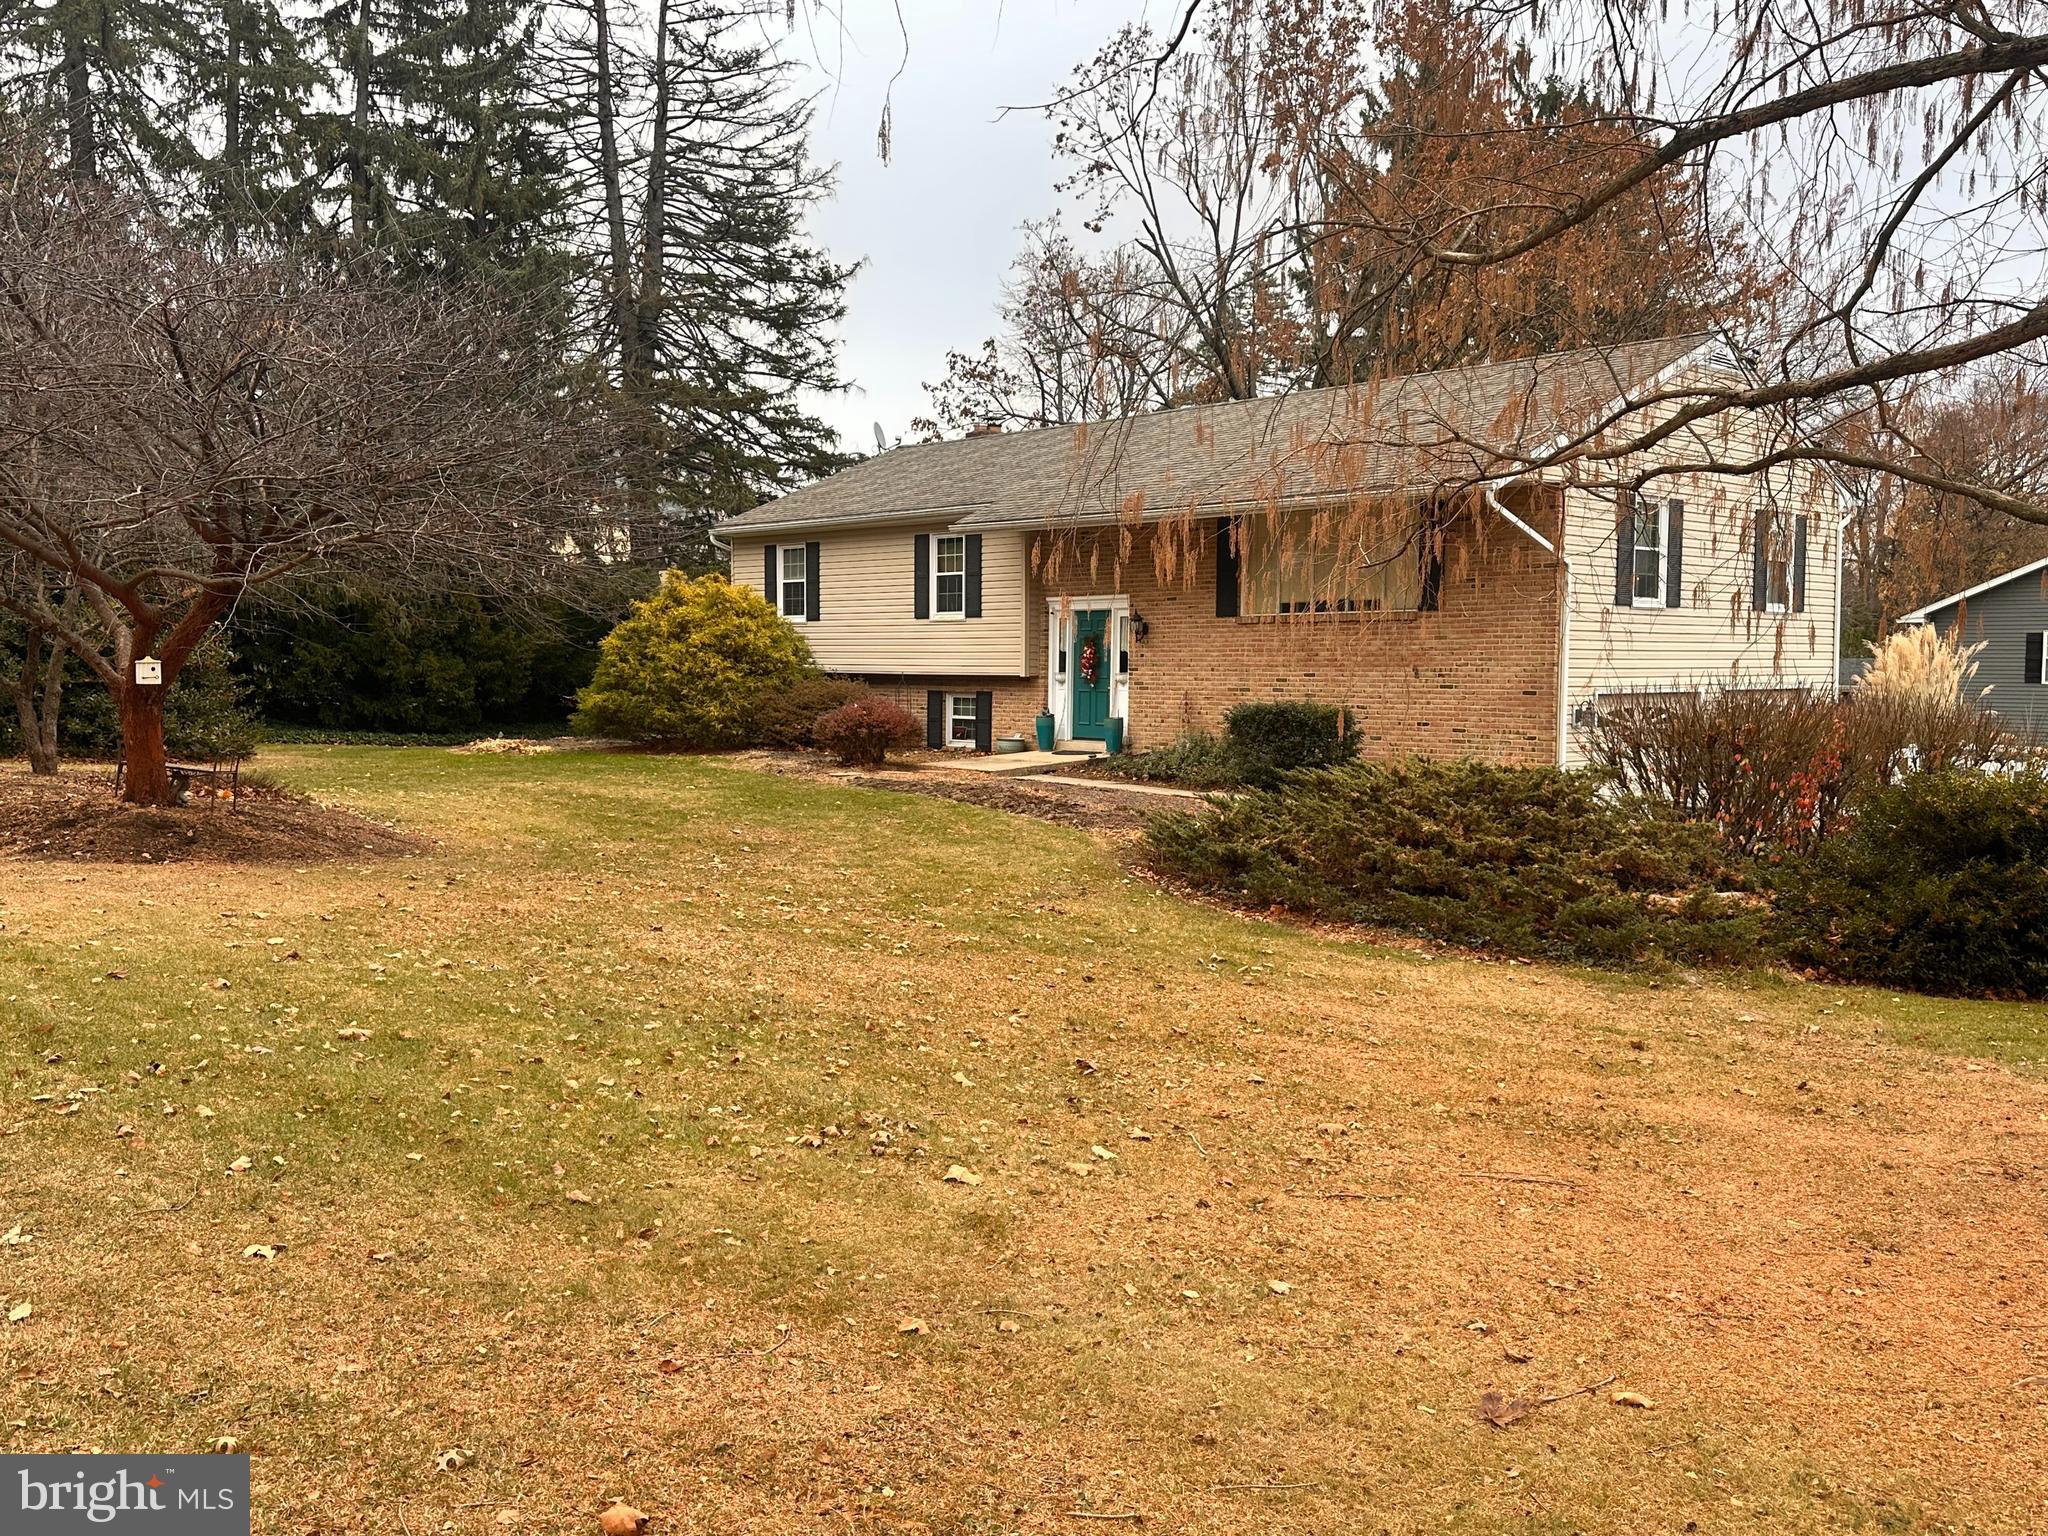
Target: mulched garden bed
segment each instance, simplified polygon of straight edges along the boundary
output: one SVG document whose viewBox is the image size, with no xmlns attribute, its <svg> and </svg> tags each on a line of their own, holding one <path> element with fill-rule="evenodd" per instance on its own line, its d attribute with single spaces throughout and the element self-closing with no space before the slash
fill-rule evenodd
<svg viewBox="0 0 2048 1536">
<path fill-rule="evenodd" d="M 373 821 L 245 781 L 243 803 L 232 811 L 226 805 L 159 808 L 128 807 L 113 799 L 111 772 L 100 768 L 70 768 L 55 778 L 35 778 L 16 766 L 0 766 L 0 859 L 151 864 L 194 862 L 309 864 L 405 855 L 424 851 L 421 842 Z"/>
</svg>

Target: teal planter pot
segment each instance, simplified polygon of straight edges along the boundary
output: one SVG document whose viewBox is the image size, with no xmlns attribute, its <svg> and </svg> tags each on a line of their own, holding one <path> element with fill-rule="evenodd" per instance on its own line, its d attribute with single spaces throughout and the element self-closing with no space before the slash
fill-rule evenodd
<svg viewBox="0 0 2048 1536">
<path fill-rule="evenodd" d="M 1121 754 L 1124 749 L 1124 721 L 1122 717 L 1111 717 L 1105 722 L 1104 743 L 1106 752 L 1111 755 Z"/>
<path fill-rule="evenodd" d="M 1037 750 L 1050 753 L 1055 745 L 1055 719 L 1050 713 L 1041 713 L 1035 719 L 1035 730 Z"/>
</svg>

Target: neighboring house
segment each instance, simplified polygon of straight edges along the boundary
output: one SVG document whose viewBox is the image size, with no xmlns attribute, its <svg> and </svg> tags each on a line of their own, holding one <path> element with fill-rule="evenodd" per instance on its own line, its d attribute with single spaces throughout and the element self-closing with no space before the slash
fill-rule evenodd
<svg viewBox="0 0 2048 1536">
<path fill-rule="evenodd" d="M 925 717 L 931 744 L 988 749 L 995 735 L 1030 735 L 1034 716 L 1049 710 L 1061 740 L 1100 740 L 1115 716 L 1132 744 L 1161 745 L 1247 700 L 1312 699 L 1350 707 L 1370 755 L 1429 754 L 1529 763 L 1574 761 L 1569 721 L 1614 692 L 1721 685 L 1834 689 L 1842 502 L 1833 482 L 1803 463 L 1752 476 L 1681 472 L 1628 494 L 1612 484 L 1651 464 L 1602 464 L 1608 485 L 1585 484 L 1588 463 L 1511 474 L 1499 450 L 1527 463 L 1555 442 L 1693 375 L 1741 369 L 1714 337 L 1693 336 L 1064 427 L 900 447 L 720 524 L 735 580 L 756 586 L 799 627 L 824 670 L 859 677 Z M 1747 462 L 1777 440 L 1764 420 L 1724 416 L 1671 437 L 1662 463 Z"/>
<path fill-rule="evenodd" d="M 2048 559 L 2041 559 L 1901 616 L 1898 624 L 1932 624 L 1948 638 L 1962 645 L 1982 644 L 1971 683 L 1984 705 L 2037 741 L 2048 742 L 2048 671 L 2044 671 L 2044 637 L 2048 637 Z"/>
</svg>

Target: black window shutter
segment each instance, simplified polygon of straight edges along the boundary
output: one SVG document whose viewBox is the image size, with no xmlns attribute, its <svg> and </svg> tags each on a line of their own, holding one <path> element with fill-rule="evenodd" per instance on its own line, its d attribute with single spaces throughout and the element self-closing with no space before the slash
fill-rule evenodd
<svg viewBox="0 0 2048 1536">
<path fill-rule="evenodd" d="M 1240 561 L 1233 534 L 1232 518 L 1219 516 L 1216 520 L 1216 593 L 1215 612 L 1217 618 L 1237 618 L 1240 612 Z"/>
<path fill-rule="evenodd" d="M 1670 608 L 1682 608 L 1684 501 L 1674 498 L 1667 504 L 1667 536 L 1668 542 L 1666 580 L 1666 606 Z"/>
<path fill-rule="evenodd" d="M 1615 601 L 1616 606 L 1632 606 L 1634 585 L 1634 511 L 1632 497 L 1625 495 L 1621 498 L 1616 525 Z"/>
<path fill-rule="evenodd" d="M 2040 685 L 2044 680 L 2044 637 L 2044 632 L 2036 631 L 2025 634 L 2025 681 L 2029 684 Z"/>
<path fill-rule="evenodd" d="M 1753 570 L 1752 609 L 1756 612 L 1764 612 L 1768 606 L 1769 586 L 1768 546 L 1771 518 L 1769 512 L 1761 509 L 1757 515 L 1753 543 Z"/>
<path fill-rule="evenodd" d="M 1790 605 L 1792 612 L 1805 612 L 1808 518 L 1802 515 L 1794 519 L 1794 546 L 1792 559 Z"/>
<path fill-rule="evenodd" d="M 983 753 L 993 752 L 993 720 L 994 696 L 992 691 L 979 691 L 976 695 L 976 732 L 975 741 L 977 750 Z"/>
<path fill-rule="evenodd" d="M 1433 513 L 1425 522 L 1423 534 L 1421 588 L 1418 605 L 1420 611 L 1438 611 L 1441 605 L 1441 591 L 1444 565 L 1443 559 L 1441 526 Z"/>
<path fill-rule="evenodd" d="M 778 556 L 777 546 L 770 544 L 765 547 L 765 573 L 764 577 L 765 593 L 769 601 L 779 614 L 781 610 Z"/>
<path fill-rule="evenodd" d="M 806 555 L 806 620 L 812 622 L 818 621 L 820 615 L 819 585 L 820 543 L 809 542 L 805 545 Z"/>
<path fill-rule="evenodd" d="M 936 750 L 946 746 L 946 705 L 947 697 L 943 691 L 929 690 L 927 696 L 927 746 Z M 919 535 L 921 540 L 927 536 Z"/>
<path fill-rule="evenodd" d="M 929 534 L 920 533 L 914 536 L 914 617 L 921 620 L 930 618 L 931 539 Z"/>
<path fill-rule="evenodd" d="M 970 619 L 982 617 L 982 536 L 977 534 L 965 535 L 965 561 L 966 567 L 964 616 Z"/>
</svg>

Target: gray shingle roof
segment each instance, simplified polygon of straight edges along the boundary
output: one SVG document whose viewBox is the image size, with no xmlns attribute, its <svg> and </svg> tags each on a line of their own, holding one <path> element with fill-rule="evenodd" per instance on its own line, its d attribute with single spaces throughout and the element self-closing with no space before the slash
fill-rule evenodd
<svg viewBox="0 0 2048 1536">
<path fill-rule="evenodd" d="M 1496 471 L 1501 450 L 1535 450 L 1621 398 L 1635 395 L 1667 368 L 1711 344 L 1713 337 L 1699 334 L 1242 401 L 1197 405 L 1124 419 L 899 447 L 728 520 L 721 532 L 942 517 L 962 526 L 991 526 L 1163 516 L 1193 509 L 1249 508 L 1329 495 L 1374 495 L 1430 489 Z"/>
</svg>

